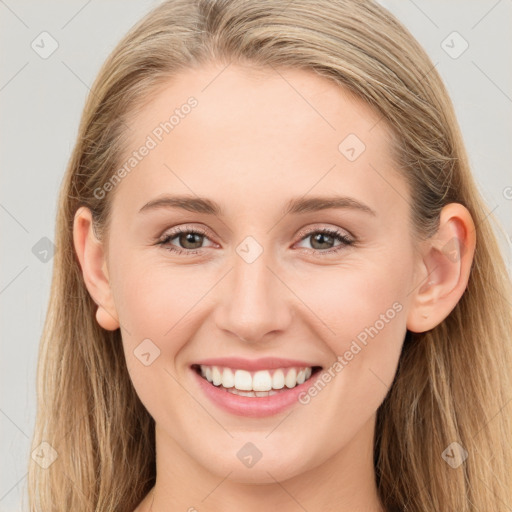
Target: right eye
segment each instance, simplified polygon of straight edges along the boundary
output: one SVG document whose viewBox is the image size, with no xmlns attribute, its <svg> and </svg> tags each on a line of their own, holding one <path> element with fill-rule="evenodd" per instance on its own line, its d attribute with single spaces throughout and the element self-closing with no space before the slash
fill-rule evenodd
<svg viewBox="0 0 512 512">
<path fill-rule="evenodd" d="M 197 228 L 188 228 L 179 228 L 167 233 L 160 238 L 157 244 L 172 252 L 179 254 L 191 255 L 199 253 L 201 248 L 201 245 L 204 239 L 208 239 L 206 232 Z M 182 247 L 178 247 L 174 244 L 170 243 L 174 240 L 177 240 Z M 188 246 L 192 244 L 192 248 Z"/>
</svg>

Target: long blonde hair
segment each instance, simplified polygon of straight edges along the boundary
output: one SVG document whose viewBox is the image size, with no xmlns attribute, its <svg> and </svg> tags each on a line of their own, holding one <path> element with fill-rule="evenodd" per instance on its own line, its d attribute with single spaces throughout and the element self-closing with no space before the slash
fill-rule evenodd
<svg viewBox="0 0 512 512">
<path fill-rule="evenodd" d="M 126 144 L 126 122 L 159 87 L 182 70 L 215 61 L 248 63 L 265 68 L 299 68 L 313 71 L 345 88 L 372 106 L 396 136 L 395 153 L 398 167 L 410 186 L 415 233 L 426 238 L 436 231 L 442 206 L 457 201 L 468 208 L 476 222 L 477 246 L 469 283 L 458 305 L 439 326 L 423 334 L 407 333 L 395 380 L 377 415 L 374 462 L 379 495 L 385 507 L 417 512 L 504 512 L 512 507 L 511 404 L 511 283 L 485 206 L 474 183 L 452 103 L 434 65 L 410 33 L 387 10 L 370 0 L 169 0 L 162 3 L 132 28 L 104 63 L 87 99 L 76 143 L 60 191 L 56 230 L 56 250 L 50 300 L 41 343 L 38 370 L 38 406 L 33 448 L 46 441 L 58 456 L 46 470 L 30 458 L 28 487 L 31 511 L 131 512 L 156 482 L 154 421 L 139 400 L 127 372 L 120 331 L 104 331 L 95 320 L 96 305 L 87 292 L 73 244 L 73 218 L 80 205 L 92 210 L 98 231 L 103 237 L 109 220 L 111 197 L 99 198 L 94 194 L 115 172 Z M 443 452 L 456 441 L 469 455 L 456 469 L 446 462 Z"/>
</svg>

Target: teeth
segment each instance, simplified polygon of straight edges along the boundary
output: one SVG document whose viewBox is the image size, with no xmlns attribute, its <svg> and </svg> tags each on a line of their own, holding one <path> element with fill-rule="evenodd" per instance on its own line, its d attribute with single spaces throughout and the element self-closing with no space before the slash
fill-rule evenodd
<svg viewBox="0 0 512 512">
<path fill-rule="evenodd" d="M 296 368 L 291 368 L 286 375 L 285 382 L 286 387 L 291 388 L 295 387 L 295 386 L 297 382 L 297 373 L 295 369 Z"/>
<path fill-rule="evenodd" d="M 226 391 L 232 394 L 240 395 L 241 396 L 258 397 L 271 396 L 277 394 L 278 392 L 274 390 L 266 391 L 240 391 L 233 387 L 233 388 L 226 389 Z"/>
<path fill-rule="evenodd" d="M 222 385 L 227 388 L 230 388 L 235 386 L 235 381 L 233 372 L 228 368 L 224 368 L 222 375 Z"/>
<path fill-rule="evenodd" d="M 244 396 L 267 396 L 277 393 L 273 390 L 279 390 L 285 387 L 289 389 L 301 384 L 311 377 L 312 373 L 312 367 L 302 368 L 282 368 L 274 370 L 262 370 L 254 372 L 239 369 L 235 370 L 226 367 L 208 366 L 200 365 L 201 375 L 215 386 L 221 386 L 230 392 Z"/>
<path fill-rule="evenodd" d="M 268 371 L 257 371 L 254 375 L 252 382 L 252 388 L 256 391 L 269 391 L 272 387 L 272 377 Z"/>
<path fill-rule="evenodd" d="M 253 391 L 252 378 L 250 372 L 243 370 L 236 370 L 234 377 L 234 387 L 239 390 L 246 391 Z"/>
<path fill-rule="evenodd" d="M 214 366 L 212 369 L 212 380 L 214 385 L 217 386 L 221 384 L 222 380 L 222 375 L 219 370 L 218 367 Z"/>
<path fill-rule="evenodd" d="M 284 371 L 280 369 L 279 369 L 274 372 L 272 379 L 272 385 L 273 389 L 281 389 L 284 387 L 285 383 Z"/>
</svg>

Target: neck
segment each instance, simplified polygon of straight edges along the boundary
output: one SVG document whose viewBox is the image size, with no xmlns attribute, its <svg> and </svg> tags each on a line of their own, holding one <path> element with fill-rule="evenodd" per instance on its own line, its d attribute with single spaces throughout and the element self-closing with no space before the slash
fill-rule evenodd
<svg viewBox="0 0 512 512">
<path fill-rule="evenodd" d="M 373 459 L 373 436 L 375 421 L 375 415 L 342 450 L 313 468 L 285 480 L 279 481 L 272 477 L 272 471 L 267 471 L 269 482 L 240 483 L 230 479 L 230 474 L 215 473 L 200 465 L 185 452 L 165 433 L 156 428 L 157 477 L 154 489 L 141 504 L 137 512 L 161 512 L 171 510 L 181 510 L 191 512 L 239 512 L 258 512 L 277 509 L 281 512 L 295 512 L 301 508 L 310 512 L 385 512 L 377 496 Z"/>
</svg>

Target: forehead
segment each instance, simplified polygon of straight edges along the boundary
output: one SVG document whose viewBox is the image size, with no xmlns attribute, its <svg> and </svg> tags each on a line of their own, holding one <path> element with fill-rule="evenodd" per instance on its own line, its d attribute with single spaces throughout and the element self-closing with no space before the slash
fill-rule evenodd
<svg viewBox="0 0 512 512">
<path fill-rule="evenodd" d="M 387 138 L 390 133 L 382 120 L 382 116 L 344 87 L 310 70 L 261 68 L 231 64 L 226 67 L 210 64 L 203 67 L 183 70 L 148 96 L 143 107 L 131 121 L 132 133 L 135 137 L 150 133 L 156 127 L 155 123 L 168 121 L 174 112 L 180 116 L 178 122 L 172 129 L 172 139 L 186 134 L 186 125 L 194 124 L 194 131 L 201 130 L 212 136 L 221 131 L 234 137 L 241 135 L 250 126 L 252 134 L 251 140 L 278 133 L 280 138 L 305 136 L 312 141 L 326 138 L 335 143 L 349 130 L 374 144 L 384 133 Z M 188 116 L 192 121 L 181 123 L 183 119 L 179 112 L 191 97 L 198 102 Z M 177 124 L 182 125 L 178 131 Z"/>
<path fill-rule="evenodd" d="M 341 86 L 310 71 L 294 69 L 260 69 L 231 64 L 227 67 L 213 65 L 182 71 L 150 97 L 141 110 L 129 120 L 129 149 L 123 163 L 143 146 L 151 147 L 118 186 L 116 193 L 127 198 L 129 194 L 139 207 L 154 196 L 166 192 L 213 195 L 220 201 L 236 195 L 251 200 L 272 198 L 281 204 L 291 196 L 303 195 L 314 188 L 315 193 L 349 191 L 371 201 L 386 201 L 390 192 L 384 195 L 378 175 L 392 172 L 395 166 L 390 155 L 390 132 L 379 114 Z M 385 178 L 400 181 L 398 175 Z"/>
</svg>

